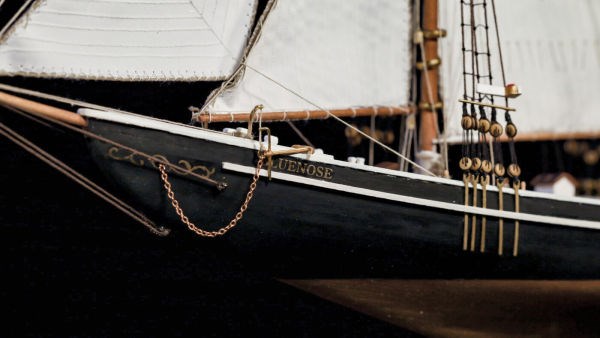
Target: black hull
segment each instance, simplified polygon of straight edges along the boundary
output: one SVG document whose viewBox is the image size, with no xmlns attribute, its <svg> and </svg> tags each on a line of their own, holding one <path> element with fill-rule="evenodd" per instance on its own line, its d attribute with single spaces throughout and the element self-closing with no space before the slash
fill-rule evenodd
<svg viewBox="0 0 600 338">
<path fill-rule="evenodd" d="M 404 203 L 282 180 L 261 178 L 249 207 L 240 223 L 223 237 L 216 239 L 199 239 L 193 242 L 201 247 L 208 241 L 217 241 L 224 250 L 234 251 L 249 262 L 280 277 L 311 278 L 355 277 L 438 278 L 600 278 L 600 230 L 522 221 L 520 227 L 519 255 L 512 258 L 514 221 L 505 220 L 504 255 L 498 256 L 498 218 L 488 217 L 485 252 L 480 252 L 480 233 L 476 234 L 476 251 L 462 251 L 464 213 L 408 203 Z M 247 168 L 255 168 L 257 160 L 256 150 L 180 135 L 163 131 L 98 120 L 90 118 L 90 128 L 93 132 L 152 155 L 162 155 L 173 163 L 183 160 L 193 166 L 203 166 L 200 171 L 213 179 L 226 181 L 229 187 L 222 192 L 206 183 L 173 174 L 170 179 L 175 193 L 188 217 L 200 227 L 213 231 L 227 224 L 243 203 L 252 175 L 225 168 L 223 163 L 231 163 Z M 89 144 L 93 156 L 102 170 L 151 217 L 168 221 L 177 236 L 195 236 L 181 224 L 168 199 L 157 169 L 147 160 L 143 163 L 125 150 L 91 139 Z M 322 164 L 321 177 L 313 170 L 312 180 L 459 205 L 463 202 L 464 187 L 374 172 L 332 164 Z M 595 221 L 600 221 L 599 206 L 557 200 L 522 197 L 521 212 Z M 498 208 L 497 192 L 488 194 L 488 208 Z M 512 211 L 514 197 L 506 193 L 504 203 L 506 210 Z M 308 174 L 290 173 L 289 166 L 279 170 L 277 162 L 273 170 L 305 178 Z M 325 180 L 326 171 L 332 178 Z"/>
</svg>

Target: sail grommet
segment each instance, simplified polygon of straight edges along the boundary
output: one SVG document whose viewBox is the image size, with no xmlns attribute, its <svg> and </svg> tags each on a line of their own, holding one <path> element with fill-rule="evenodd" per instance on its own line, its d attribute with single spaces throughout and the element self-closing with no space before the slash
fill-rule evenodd
<svg viewBox="0 0 600 338">
<path fill-rule="evenodd" d="M 521 169 L 519 165 L 514 163 L 513 163 L 508 166 L 508 175 L 511 177 L 519 177 L 521 173 Z"/>
<path fill-rule="evenodd" d="M 494 167 L 494 174 L 499 177 L 503 177 L 505 175 L 506 171 L 504 166 L 500 163 L 496 163 Z"/>
<path fill-rule="evenodd" d="M 463 157 L 459 162 L 459 164 L 460 168 L 464 171 L 466 171 L 470 169 L 472 165 L 472 161 L 471 159 L 467 157 Z"/>
<path fill-rule="evenodd" d="M 495 121 L 493 121 L 490 126 L 489 132 L 493 137 L 497 137 L 501 136 L 503 132 L 503 128 L 501 124 L 499 122 Z"/>
</svg>

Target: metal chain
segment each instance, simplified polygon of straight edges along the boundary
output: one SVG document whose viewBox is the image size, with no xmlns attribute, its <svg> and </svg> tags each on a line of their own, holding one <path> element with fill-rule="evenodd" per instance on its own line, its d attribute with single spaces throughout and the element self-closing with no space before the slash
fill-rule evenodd
<svg viewBox="0 0 600 338">
<path fill-rule="evenodd" d="M 167 192 L 167 195 L 170 200 L 172 205 L 180 219 L 190 230 L 203 237 L 210 237 L 212 238 L 223 235 L 236 226 L 238 222 L 242 219 L 244 213 L 247 209 L 257 185 L 258 180 L 260 176 L 260 171 L 263 165 L 264 159 L 264 155 L 260 155 L 258 160 L 257 167 L 244 202 L 243 203 L 233 219 L 229 223 L 228 225 L 223 227 L 216 231 L 208 231 L 201 229 L 194 224 L 189 219 L 184 213 L 178 202 L 172 189 L 171 183 L 168 180 L 168 175 L 164 164 L 159 164 L 159 169 L 161 173 L 161 179 Z"/>
</svg>

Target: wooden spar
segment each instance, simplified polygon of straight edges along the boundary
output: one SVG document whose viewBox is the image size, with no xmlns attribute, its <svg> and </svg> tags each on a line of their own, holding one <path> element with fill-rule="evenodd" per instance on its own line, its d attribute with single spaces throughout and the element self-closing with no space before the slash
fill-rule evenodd
<svg viewBox="0 0 600 338">
<path fill-rule="evenodd" d="M 581 140 L 588 139 L 596 139 L 600 138 L 600 131 L 591 131 L 587 132 L 531 132 L 527 133 L 523 132 L 518 133 L 513 140 L 515 142 L 528 142 L 551 141 Z M 448 140 L 449 145 L 456 145 L 461 143 L 462 139 L 459 137 L 453 137 Z M 511 140 L 504 134 L 496 139 L 498 142 L 507 142 Z M 438 144 L 443 141 L 435 138 L 434 143 Z"/>
<path fill-rule="evenodd" d="M 488 103 L 474 101 L 470 100 L 460 99 L 457 101 L 464 103 L 481 106 L 495 108 L 507 111 L 516 111 L 516 109 L 510 107 L 492 104 Z"/>
<path fill-rule="evenodd" d="M 19 109 L 32 114 L 44 116 L 77 126 L 82 127 L 87 127 L 87 120 L 83 117 L 75 113 L 62 109 L 48 105 L 36 102 L 2 92 L 0 92 L 0 104 L 2 104 Z"/>
<path fill-rule="evenodd" d="M 593 139 L 600 138 L 600 131 L 592 131 L 588 132 L 539 132 L 519 133 L 515 136 L 514 141 L 518 142 L 551 141 L 567 140 L 578 139 Z M 502 135 L 498 140 L 503 142 L 510 141 L 506 135 Z"/>
<path fill-rule="evenodd" d="M 433 150 L 434 140 L 437 136 L 436 127 L 436 115 L 432 109 L 427 109 L 420 112 L 420 124 L 419 137 L 420 149 L 429 151 Z M 421 100 L 428 103 L 433 102 L 435 103 L 439 101 L 438 88 L 438 74 L 437 67 L 421 71 Z M 435 31 L 440 29 L 437 27 L 438 19 L 438 0 L 423 0 L 423 30 L 428 31 Z M 439 58 L 438 53 L 438 43 L 436 38 L 424 39 L 424 47 L 426 56 L 428 60 L 422 60 L 426 63 L 430 60 Z M 429 91 L 425 77 L 428 76 L 428 80 L 432 97 L 429 97 Z"/>
<path fill-rule="evenodd" d="M 325 111 L 321 110 L 282 112 L 267 112 L 256 114 L 264 121 L 278 121 L 295 120 L 318 119 L 325 119 L 332 115 L 339 117 L 381 116 L 390 116 L 408 114 L 414 111 L 414 108 L 406 106 L 406 107 L 399 106 L 397 107 L 365 107 L 350 109 L 337 109 Z M 221 122 L 247 122 L 250 117 L 250 113 L 227 113 L 225 114 L 201 114 L 197 116 L 197 121 L 202 123 Z"/>
</svg>

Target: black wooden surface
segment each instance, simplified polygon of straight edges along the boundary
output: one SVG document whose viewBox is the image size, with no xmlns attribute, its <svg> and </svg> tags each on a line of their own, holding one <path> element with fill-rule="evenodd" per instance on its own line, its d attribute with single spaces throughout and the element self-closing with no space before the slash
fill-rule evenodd
<svg viewBox="0 0 600 338">
<path fill-rule="evenodd" d="M 2 321 L 2 336 L 279 336 L 302 337 L 327 336 L 369 337 L 412 336 L 407 331 L 322 300 L 281 284 L 270 277 L 207 247 L 190 248 L 195 240 L 191 237 L 186 240 L 158 239 L 111 207 L 2 138 L 0 144 L 0 273 L 1 280 L 0 301 L 9 314 Z M 185 122 L 189 119 L 188 105 L 202 105 L 206 95 L 217 84 L 93 82 L 87 86 L 75 81 L 4 78 L 0 81 L 145 114 Z M 91 162 L 80 137 L 36 127 L 1 111 L 0 121 L 17 128 L 96 180 L 106 184 Z M 521 159 L 526 172 L 532 175 L 542 170 L 551 171 L 561 168 L 583 173 L 580 161 L 552 157 L 553 144 L 524 144 Z M 298 123 L 317 145 L 342 159 L 349 153 L 359 156 L 345 145 L 342 127 L 330 121 Z M 22 1 L 8 0 L 0 11 L 0 21 L 6 22 Z M 302 143 L 281 123 L 277 135 L 285 144 Z M 339 143 L 327 143 L 332 137 L 340 139 Z"/>
<path fill-rule="evenodd" d="M 276 276 L 300 278 L 383 278 L 598 278 L 599 261 L 583 259 L 597 255 L 598 231 L 567 227 L 521 222 L 519 257 L 511 258 L 514 222 L 505 219 L 504 256 L 497 256 L 498 224 L 496 218 L 488 217 L 486 253 L 462 252 L 463 214 L 412 204 L 401 203 L 276 180 L 268 182 L 263 179 L 259 183 L 244 218 L 230 234 L 213 242 L 239 252 L 242 256 L 254 259 Z M 171 175 L 173 188 L 187 216 L 202 227 L 212 229 L 226 225 L 242 204 L 251 176 L 221 170 L 221 162 L 230 162 L 254 168 L 256 156 L 252 150 L 162 132 L 91 120 L 90 130 L 148 153 L 163 155 L 175 164 L 182 159 L 216 169 L 213 179 L 225 179 L 229 185 L 225 191 L 218 192 L 213 187 Z M 158 219 L 169 219 L 175 226 L 180 223 L 167 198 L 156 169 L 134 165 L 126 160 L 115 160 L 107 155 L 111 146 L 92 141 L 92 152 L 100 167 L 111 175 L 116 187 L 129 192 L 129 200 L 136 201 Z M 426 200 L 462 204 L 463 187 L 375 173 L 334 165 L 326 165 L 332 172 L 331 182 Z M 598 207 L 546 199 L 521 197 L 521 211 L 533 214 L 599 220 Z M 489 208 L 495 208 L 496 193 L 489 192 Z M 505 195 L 506 210 L 511 210 L 512 196 Z"/>
<path fill-rule="evenodd" d="M 248 267 L 222 251 L 214 251 L 205 241 L 201 246 L 191 234 L 187 239 L 159 238 L 151 234 L 144 228 L 4 139 L 0 139 L 0 265 L 2 282 L 0 301 L 8 314 L 2 321 L 2 336 L 111 336 L 181 336 L 236 337 L 242 336 L 303 337 L 332 336 L 367 337 L 415 336 L 405 330 L 313 296 L 277 281 L 270 276 Z M 38 139 L 62 158 L 106 185 L 82 150 L 77 137 L 55 132 L 47 134 L 31 128 L 26 130 L 31 138 Z"/>
</svg>

